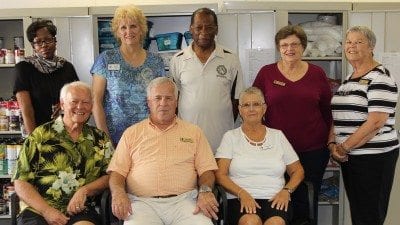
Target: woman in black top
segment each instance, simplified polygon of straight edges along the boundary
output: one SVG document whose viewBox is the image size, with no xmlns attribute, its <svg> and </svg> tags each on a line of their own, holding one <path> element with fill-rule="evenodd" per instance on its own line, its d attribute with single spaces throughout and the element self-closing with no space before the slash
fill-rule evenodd
<svg viewBox="0 0 400 225">
<path fill-rule="evenodd" d="M 30 133 L 38 126 L 49 121 L 58 114 L 59 109 L 59 91 L 63 85 L 79 79 L 72 64 L 68 62 L 63 58 L 55 55 L 57 39 L 56 41 L 57 27 L 49 20 L 41 20 L 33 22 L 27 29 L 26 35 L 34 50 L 33 55 L 28 57 L 23 61 L 17 64 L 15 68 L 16 74 L 16 78 L 13 91 L 17 98 L 18 104 L 20 106 L 26 132 Z"/>
</svg>

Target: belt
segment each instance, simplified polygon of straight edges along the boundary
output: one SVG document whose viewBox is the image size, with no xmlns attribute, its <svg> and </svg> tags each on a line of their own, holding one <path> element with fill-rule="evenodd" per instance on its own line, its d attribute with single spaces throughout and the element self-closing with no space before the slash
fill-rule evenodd
<svg viewBox="0 0 400 225">
<path fill-rule="evenodd" d="M 173 194 L 171 195 L 157 196 L 151 196 L 151 198 L 169 198 L 179 196 L 175 194 Z"/>
</svg>

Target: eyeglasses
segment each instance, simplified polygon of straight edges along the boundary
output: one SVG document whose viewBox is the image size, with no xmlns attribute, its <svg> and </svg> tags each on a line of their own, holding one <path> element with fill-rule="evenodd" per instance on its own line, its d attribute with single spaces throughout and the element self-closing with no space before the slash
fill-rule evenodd
<svg viewBox="0 0 400 225">
<path fill-rule="evenodd" d="M 264 105 L 266 103 L 262 102 L 251 102 L 253 103 L 248 103 L 240 104 L 240 107 L 246 109 L 254 108 L 258 108 Z"/>
<path fill-rule="evenodd" d="M 367 42 L 359 41 L 355 41 L 353 42 L 348 40 L 348 41 L 345 42 L 345 45 L 351 45 L 349 46 L 355 45 L 356 45 L 356 46 L 365 44 Z"/>
<path fill-rule="evenodd" d="M 32 42 L 34 46 L 38 46 L 39 47 L 43 46 L 43 44 L 47 45 L 55 43 L 55 37 L 51 37 L 53 38 L 47 38 L 43 40 L 39 40 L 35 41 Z"/>
<path fill-rule="evenodd" d="M 210 33 L 216 30 L 217 26 L 213 25 L 208 26 L 204 25 L 203 26 L 199 25 L 201 26 L 191 26 L 192 29 L 197 33 L 198 33 L 204 30 L 206 33 Z"/>
<path fill-rule="evenodd" d="M 295 43 L 297 42 L 293 43 L 287 44 L 289 43 L 281 44 L 280 47 L 282 49 L 288 49 L 289 45 L 291 48 L 297 48 L 302 44 L 300 43 Z"/>
</svg>

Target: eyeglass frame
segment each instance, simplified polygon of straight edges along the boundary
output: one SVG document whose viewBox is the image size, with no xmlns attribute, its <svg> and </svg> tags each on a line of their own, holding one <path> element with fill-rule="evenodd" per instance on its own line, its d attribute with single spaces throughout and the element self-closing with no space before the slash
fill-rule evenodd
<svg viewBox="0 0 400 225">
<path fill-rule="evenodd" d="M 56 37 L 50 37 L 52 38 L 47 38 L 44 40 L 37 41 L 33 41 L 31 42 L 33 46 L 42 47 L 44 43 L 46 45 L 54 44 L 56 41 Z"/>
<path fill-rule="evenodd" d="M 299 42 L 292 42 L 294 43 L 289 43 L 281 44 L 278 46 L 282 49 L 288 49 L 290 45 L 291 48 L 296 48 L 296 49 L 300 47 L 301 46 L 303 45 Z"/>
<path fill-rule="evenodd" d="M 246 109 L 252 108 L 256 108 L 261 107 L 267 103 L 264 102 L 251 102 L 253 103 L 249 103 L 239 104 L 240 107 Z"/>
</svg>

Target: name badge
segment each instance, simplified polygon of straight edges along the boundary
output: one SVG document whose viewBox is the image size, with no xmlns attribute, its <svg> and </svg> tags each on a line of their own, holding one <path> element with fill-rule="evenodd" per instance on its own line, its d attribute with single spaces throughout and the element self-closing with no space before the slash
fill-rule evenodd
<svg viewBox="0 0 400 225">
<path fill-rule="evenodd" d="M 360 85 L 369 85 L 371 81 L 372 80 L 364 79 L 360 79 L 359 82 Z"/>
<path fill-rule="evenodd" d="M 120 70 L 120 64 L 108 64 L 107 67 L 109 71 L 116 71 Z"/>
<path fill-rule="evenodd" d="M 275 80 L 274 80 L 273 83 L 280 86 L 284 86 L 287 84 L 281 81 Z"/>
</svg>

